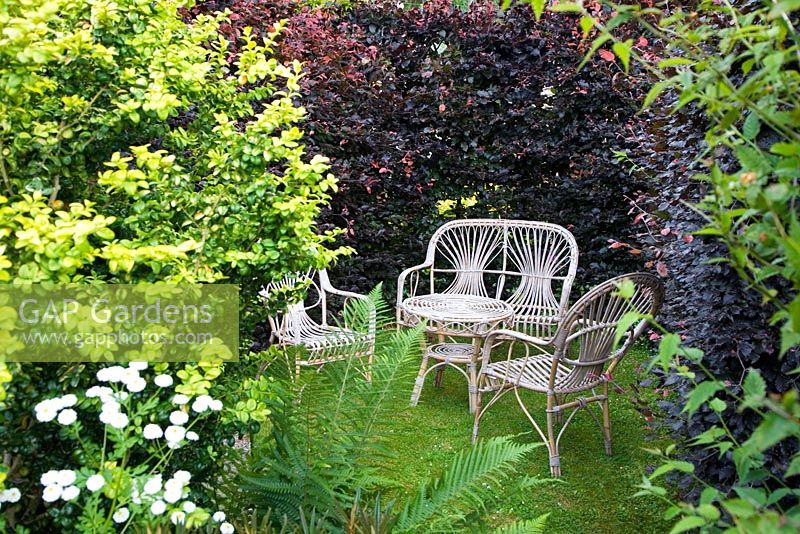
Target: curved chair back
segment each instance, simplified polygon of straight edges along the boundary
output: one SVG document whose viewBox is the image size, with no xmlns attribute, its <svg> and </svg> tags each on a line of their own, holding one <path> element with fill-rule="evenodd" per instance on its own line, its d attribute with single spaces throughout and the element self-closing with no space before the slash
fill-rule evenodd
<svg viewBox="0 0 800 534">
<path fill-rule="evenodd" d="M 549 223 L 530 221 L 494 219 L 466 219 L 451 221 L 443 225 L 433 234 L 428 247 L 426 262 L 430 264 L 430 292 L 464 294 L 497 298 L 510 304 L 515 310 L 513 330 L 544 339 L 552 338 L 560 319 L 566 311 L 578 261 L 578 246 L 572 234 L 563 227 Z"/>
<path fill-rule="evenodd" d="M 644 319 L 630 326 L 621 339 L 619 347 L 615 347 L 616 330 L 620 320 L 627 312 L 633 311 L 653 317 L 658 313 L 664 298 L 664 286 L 657 276 L 647 273 L 632 273 L 613 278 L 596 286 L 575 303 L 566 314 L 554 339 L 556 349 L 549 387 L 558 394 L 584 390 L 601 381 L 604 373 L 611 373 L 633 343 L 645 330 L 648 323 Z M 631 298 L 623 298 L 618 292 L 618 284 L 627 279 L 633 282 L 635 290 Z M 564 372 L 565 367 L 570 371 Z"/>
<path fill-rule="evenodd" d="M 283 278 L 270 282 L 260 293 L 263 298 L 279 298 L 301 285 L 307 286 L 304 298 L 298 302 L 290 303 L 283 309 L 273 311 L 268 317 L 273 337 L 279 342 L 297 343 L 300 339 L 295 339 L 303 329 L 315 323 L 327 324 L 327 298 L 325 286 L 329 284 L 326 270 L 311 269 L 305 272 L 286 274 Z"/>
</svg>

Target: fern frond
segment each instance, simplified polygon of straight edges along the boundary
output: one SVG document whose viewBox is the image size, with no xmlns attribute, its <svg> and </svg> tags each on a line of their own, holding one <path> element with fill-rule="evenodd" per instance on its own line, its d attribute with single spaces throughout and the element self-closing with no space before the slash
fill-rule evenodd
<svg viewBox="0 0 800 534">
<path fill-rule="evenodd" d="M 492 534 L 544 534 L 546 526 L 547 518 L 551 514 L 547 513 L 531 520 L 521 520 L 505 526 L 492 530 Z"/>
<path fill-rule="evenodd" d="M 495 437 L 481 442 L 472 448 L 457 455 L 452 464 L 438 480 L 429 488 L 427 484 L 421 484 L 416 497 L 407 503 L 400 515 L 398 526 L 399 531 L 417 531 L 453 504 L 459 508 L 466 506 L 482 508 L 483 497 L 481 487 L 485 484 L 498 484 L 513 472 L 513 468 L 536 444 L 518 444 L 508 437 Z"/>
</svg>

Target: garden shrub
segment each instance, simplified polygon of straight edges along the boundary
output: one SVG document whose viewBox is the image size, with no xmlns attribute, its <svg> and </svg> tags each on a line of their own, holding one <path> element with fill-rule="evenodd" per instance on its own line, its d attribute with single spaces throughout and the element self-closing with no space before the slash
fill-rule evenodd
<svg viewBox="0 0 800 534">
<path fill-rule="evenodd" d="M 616 6 L 611 19 L 594 16 L 578 4 L 559 5 L 559 9 L 580 13 L 594 33 L 594 47 L 625 62 L 633 59 L 648 68 L 656 82 L 644 102 L 650 106 L 661 93 L 668 92 L 662 106 L 678 116 L 666 119 L 656 111 L 661 154 L 643 160 L 660 168 L 668 188 L 664 196 L 649 201 L 650 213 L 636 207 L 638 220 L 648 225 L 649 248 L 664 270 L 672 263 L 675 294 L 664 314 L 671 330 L 663 330 L 656 362 L 666 374 L 665 384 L 678 390 L 679 401 L 665 403 L 672 427 L 692 438 L 682 444 L 683 460 L 675 460 L 674 446 L 659 452 L 664 464 L 642 482 L 642 494 L 660 496 L 672 505 L 666 514 L 678 520 L 672 531 L 795 532 L 800 526 L 796 478 L 800 472 L 800 401 L 797 387 L 800 290 L 798 243 L 797 181 L 800 162 L 798 122 L 798 52 L 795 4 L 746 2 L 741 6 L 698 1 L 690 12 L 681 7 L 648 10 L 639 4 Z M 631 49 L 629 42 L 613 35 L 614 24 L 635 20 L 649 37 L 664 45 L 658 53 L 646 59 Z M 655 479 L 669 471 L 692 475 L 699 491 L 688 502 L 672 501 Z M 696 214 L 677 204 L 680 200 L 695 201 Z M 673 174 L 697 173 L 698 185 Z M 687 423 L 676 419 L 677 411 L 687 418 Z"/>
<path fill-rule="evenodd" d="M 608 249 L 608 239 L 627 235 L 631 226 L 626 198 L 643 187 L 612 154 L 631 145 L 625 140 L 636 119 L 638 85 L 619 76 L 618 66 L 603 60 L 593 61 L 592 68 L 576 71 L 585 51 L 576 21 L 554 13 L 535 23 L 530 7 L 518 6 L 504 12 L 490 2 L 473 3 L 467 12 L 441 0 L 408 11 L 386 2 L 367 3 L 348 10 L 317 10 L 286 0 L 276 2 L 227 0 L 201 3 L 194 13 L 225 8 L 232 10 L 231 24 L 221 30 L 234 39 L 249 25 L 255 33 L 268 34 L 274 19 L 287 16 L 287 28 L 278 45 L 281 58 L 303 61 L 307 75 L 301 82 L 308 114 L 305 125 L 309 150 L 327 155 L 341 187 L 321 219 L 330 228 L 346 228 L 342 241 L 358 250 L 358 256 L 341 263 L 335 274 L 343 285 L 366 290 L 385 280 L 388 291 L 402 268 L 421 262 L 428 238 L 439 224 L 452 217 L 502 217 L 541 220 L 562 224 L 573 231 L 581 249 L 581 278 L 587 282 L 637 265 L 633 254 L 623 258 Z"/>
<path fill-rule="evenodd" d="M 653 170 L 662 186 L 657 196 L 642 196 L 638 205 L 647 211 L 639 223 L 650 228 L 642 234 L 640 246 L 649 262 L 662 261 L 669 274 L 666 283 L 670 297 L 665 303 L 659 318 L 668 329 L 679 334 L 687 345 L 701 349 L 708 355 L 705 365 L 719 378 L 729 382 L 733 391 L 739 392 L 748 368 L 758 369 L 772 392 L 783 393 L 797 387 L 797 379 L 789 373 L 800 364 L 800 356 L 795 348 L 780 359 L 780 333 L 778 327 L 770 324 L 771 309 L 762 305 L 761 297 L 739 278 L 731 267 L 713 260 L 726 254 L 725 246 L 712 237 L 691 234 L 704 226 L 705 219 L 684 202 L 699 202 L 708 191 L 705 185 L 690 178 L 703 167 L 696 161 L 703 148 L 704 127 L 696 110 L 688 110 L 666 117 L 666 111 L 654 110 L 649 113 L 660 127 L 651 137 L 643 139 L 638 161 L 649 170 Z M 673 395 L 659 402 L 664 426 L 677 436 L 694 438 L 719 421 L 717 414 L 704 405 L 690 419 L 683 413 L 684 399 L 691 389 L 691 382 L 675 373 L 661 377 L 661 386 Z M 719 487 L 730 487 L 736 480 L 736 470 L 728 457 L 709 457 L 707 451 L 696 449 L 687 452 L 686 459 L 694 460 L 697 475 Z M 747 436 L 762 418 L 752 411 L 737 412 L 732 404 L 725 414 L 727 424 L 737 436 Z M 774 472 L 784 469 L 793 447 L 788 442 L 765 452 L 766 465 Z M 669 144 L 658 140 L 663 137 L 674 139 Z"/>
<path fill-rule="evenodd" d="M 298 125 L 305 111 L 297 103 L 301 65 L 280 63 L 272 54 L 280 24 L 263 40 L 243 35 L 237 52 L 218 33 L 227 15 L 200 16 L 188 23 L 177 14 L 183 2 L 175 0 L 80 0 L 8 0 L 0 5 L 0 200 L 0 282 L 228 282 L 242 285 L 242 340 L 250 337 L 249 325 L 260 316 L 255 295 L 261 284 L 288 271 L 323 266 L 344 251 L 327 248 L 334 235 L 318 232 L 314 221 L 336 183 L 323 156 L 306 155 Z M 103 443 L 104 429 L 95 419 L 80 426 L 82 445 L 75 447 L 70 423 L 55 434 L 50 422 L 36 420 L 33 406 L 71 390 L 81 396 L 99 369 L 97 365 L 8 364 L 13 379 L 4 385 L 0 437 L 6 487 L 19 487 L 24 498 L 2 510 L 12 526 L 28 524 L 40 532 L 53 522 L 63 530 L 83 512 L 71 503 L 42 505 L 39 477 L 46 469 L 88 466 L 99 461 L 97 443 Z M 206 445 L 174 453 L 169 468 L 191 468 L 200 491 L 197 502 L 205 506 L 214 500 L 213 484 L 236 437 L 255 431 L 268 413 L 262 399 L 271 391 L 268 379 L 253 380 L 259 363 L 249 354 L 241 364 L 172 365 L 161 370 L 174 376 L 176 390 L 192 399 L 212 392 L 226 408 L 201 424 Z M 165 417 L 164 406 L 151 403 L 130 427 L 141 431 L 143 421 Z M 148 471 L 157 463 L 135 454 L 130 469 Z M 120 498 L 102 502 L 104 514 L 123 504 Z M 133 523 L 146 519 L 146 510 L 130 508 Z"/>
</svg>

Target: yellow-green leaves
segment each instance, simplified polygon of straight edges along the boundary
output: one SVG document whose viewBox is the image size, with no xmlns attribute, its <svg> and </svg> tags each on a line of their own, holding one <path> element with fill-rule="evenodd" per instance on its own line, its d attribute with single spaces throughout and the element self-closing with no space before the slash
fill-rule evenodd
<svg viewBox="0 0 800 534">
<path fill-rule="evenodd" d="M 612 45 L 612 49 L 622 63 L 624 68 L 625 72 L 628 72 L 630 63 L 631 49 L 633 43 L 633 39 L 629 39 L 623 42 L 617 41 Z"/>
<path fill-rule="evenodd" d="M 588 37 L 590 32 L 594 25 L 594 20 L 591 16 L 585 15 L 580 19 L 580 26 L 582 30 L 583 34 L 583 38 Z"/>
<path fill-rule="evenodd" d="M 546 0 L 531 0 L 531 4 L 536 20 L 540 19 L 544 11 Z"/>
</svg>

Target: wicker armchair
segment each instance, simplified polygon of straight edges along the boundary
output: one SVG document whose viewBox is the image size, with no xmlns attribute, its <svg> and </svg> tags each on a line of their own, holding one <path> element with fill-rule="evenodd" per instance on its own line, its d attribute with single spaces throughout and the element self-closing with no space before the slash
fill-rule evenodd
<svg viewBox="0 0 800 534">
<path fill-rule="evenodd" d="M 424 263 L 405 270 L 399 275 L 397 294 L 397 325 L 413 326 L 418 319 L 402 307 L 405 298 L 427 293 L 455 294 L 495 298 L 510 305 L 515 312 L 509 326 L 511 330 L 547 340 L 552 338 L 566 310 L 578 263 L 578 248 L 575 239 L 567 229 L 554 224 L 531 221 L 495 219 L 466 219 L 451 221 L 441 226 L 431 237 Z M 470 376 L 475 374 L 474 345 L 469 343 L 445 343 L 445 333 L 439 336 L 439 343 L 431 346 L 425 351 L 412 397 L 412 405 L 417 402 L 425 378 L 430 371 L 437 369 L 437 384 L 445 365 L 466 365 Z M 435 360 L 434 365 L 428 368 L 430 358 Z M 471 395 L 476 384 L 470 383 Z"/>
<path fill-rule="evenodd" d="M 295 360 L 295 373 L 299 374 L 301 367 L 315 366 L 352 357 L 367 357 L 367 365 L 365 375 L 369 381 L 375 341 L 376 323 L 375 309 L 370 306 L 365 308 L 368 315 L 365 319 L 366 331 L 355 331 L 347 321 L 347 313 L 342 319 L 344 323 L 340 325 L 330 309 L 331 299 L 336 297 L 344 302 L 345 307 L 352 298 L 369 304 L 367 296 L 336 289 L 331 284 L 327 273 L 324 269 L 286 275 L 281 279 L 270 283 L 259 294 L 266 299 L 300 285 L 308 285 L 306 296 L 303 301 L 288 305 L 285 309 L 269 316 L 271 331 L 271 343 L 284 347 L 297 346 L 304 348 L 302 356 Z"/>
<path fill-rule="evenodd" d="M 491 406 L 505 394 L 512 390 L 519 405 L 549 448 L 551 475 L 560 477 L 559 443 L 566 429 L 577 412 L 585 407 L 602 429 L 607 454 L 611 453 L 608 383 L 616 367 L 634 342 L 646 329 L 647 321 L 643 320 L 631 326 L 620 341 L 619 347 L 614 344 L 617 325 L 625 312 L 634 311 L 655 316 L 663 302 L 664 288 L 658 277 L 647 273 L 633 273 L 611 279 L 595 287 L 575 303 L 565 316 L 554 338 L 550 341 L 509 330 L 498 330 L 488 336 L 484 346 L 473 432 L 473 444 L 477 438 L 480 420 Z M 520 390 L 529 390 L 547 394 L 546 433 L 538 425 L 520 395 Z M 635 284 L 634 296 L 628 301 L 617 294 L 618 284 L 627 278 Z M 492 362 L 490 356 L 492 349 L 505 342 L 509 344 L 507 358 L 502 361 Z M 602 422 L 591 408 L 592 403 L 599 403 Z M 524 355 L 515 354 L 514 346 L 518 341 L 524 348 Z M 492 398 L 483 407 L 481 396 L 493 392 Z M 566 395 L 591 392 L 568 402 Z M 564 421 L 563 413 L 572 410 Z"/>
</svg>

